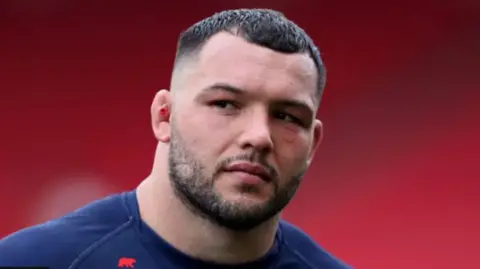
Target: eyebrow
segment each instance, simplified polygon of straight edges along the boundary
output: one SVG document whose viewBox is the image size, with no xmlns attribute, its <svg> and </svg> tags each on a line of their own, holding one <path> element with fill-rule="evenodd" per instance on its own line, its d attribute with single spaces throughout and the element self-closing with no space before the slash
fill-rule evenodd
<svg viewBox="0 0 480 269">
<path fill-rule="evenodd" d="M 277 99 L 273 101 L 277 106 L 297 108 L 306 112 L 311 116 L 315 114 L 312 107 L 307 103 L 303 101 L 299 100 L 289 99 Z M 227 92 L 238 96 L 247 95 L 246 91 L 242 89 L 229 84 L 223 83 L 216 83 L 203 89 L 202 92 L 207 92 L 216 91 Z"/>
<path fill-rule="evenodd" d="M 236 95 L 244 95 L 246 94 L 244 90 L 240 88 L 228 84 L 222 83 L 216 83 L 214 84 L 209 86 L 203 89 L 203 92 L 208 91 L 223 91 L 235 94 Z"/>
</svg>

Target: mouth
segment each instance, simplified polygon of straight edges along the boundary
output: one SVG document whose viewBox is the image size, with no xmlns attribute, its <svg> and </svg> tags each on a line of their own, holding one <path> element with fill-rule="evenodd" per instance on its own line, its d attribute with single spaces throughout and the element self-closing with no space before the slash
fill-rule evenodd
<svg viewBox="0 0 480 269">
<path fill-rule="evenodd" d="M 227 172 L 235 172 L 242 173 L 257 177 L 266 182 L 270 182 L 272 181 L 272 177 L 271 175 L 265 167 L 259 164 L 257 164 L 249 162 L 238 162 L 231 165 L 230 165 L 224 169 Z"/>
</svg>

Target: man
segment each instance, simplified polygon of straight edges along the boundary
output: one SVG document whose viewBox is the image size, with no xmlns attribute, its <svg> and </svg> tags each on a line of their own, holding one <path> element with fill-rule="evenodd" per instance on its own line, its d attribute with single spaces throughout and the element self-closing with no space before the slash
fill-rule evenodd
<svg viewBox="0 0 480 269">
<path fill-rule="evenodd" d="M 305 32 L 281 14 L 271 10 L 257 9 L 244 9 L 220 12 L 190 27 L 180 35 L 170 91 L 161 90 L 156 94 L 151 107 L 151 124 L 158 143 L 152 173 L 133 191 L 105 198 L 58 219 L 19 231 L 0 241 L 0 266 L 48 266 L 53 269 L 162 268 L 304 268 L 338 269 L 347 267 L 320 247 L 298 228 L 280 219 L 280 213 L 293 197 L 322 137 L 322 124 L 315 117 L 324 87 L 325 71 L 317 49 Z"/>
</svg>

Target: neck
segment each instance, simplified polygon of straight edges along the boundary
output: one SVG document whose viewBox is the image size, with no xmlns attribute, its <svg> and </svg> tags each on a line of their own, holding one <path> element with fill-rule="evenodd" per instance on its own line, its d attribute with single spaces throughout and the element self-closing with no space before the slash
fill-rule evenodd
<svg viewBox="0 0 480 269">
<path fill-rule="evenodd" d="M 168 173 L 163 177 L 155 177 L 153 172 L 148 178 L 141 183 L 137 189 L 137 195 L 141 219 L 148 225 L 160 236 L 180 251 L 194 258 L 202 260 L 225 264 L 238 264 L 254 261 L 264 256 L 273 245 L 278 222 L 278 217 L 266 222 L 258 227 L 246 232 L 235 232 L 219 226 L 192 213 L 175 195 L 168 179 Z"/>
</svg>

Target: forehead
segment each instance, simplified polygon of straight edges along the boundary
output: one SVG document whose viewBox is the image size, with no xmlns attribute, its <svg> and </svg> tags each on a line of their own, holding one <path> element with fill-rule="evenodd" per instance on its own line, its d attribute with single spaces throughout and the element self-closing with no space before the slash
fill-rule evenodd
<svg viewBox="0 0 480 269">
<path fill-rule="evenodd" d="M 199 53 L 193 77 L 195 88 L 201 89 L 215 83 L 227 83 L 256 95 L 268 98 L 293 98 L 300 99 L 314 106 L 314 99 L 317 83 L 317 72 L 313 60 L 305 53 L 287 54 L 278 52 L 250 43 L 242 38 L 231 34 L 222 32 L 213 36 L 208 40 Z"/>
</svg>

